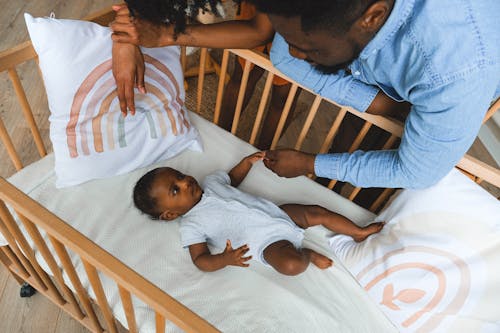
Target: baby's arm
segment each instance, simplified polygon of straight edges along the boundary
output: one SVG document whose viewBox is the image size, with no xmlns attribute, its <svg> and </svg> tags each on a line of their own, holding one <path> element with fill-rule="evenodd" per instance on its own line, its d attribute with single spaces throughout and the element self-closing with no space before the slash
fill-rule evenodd
<svg viewBox="0 0 500 333">
<path fill-rule="evenodd" d="M 232 248 L 230 240 L 227 240 L 226 248 L 222 253 L 214 255 L 211 254 L 206 242 L 190 245 L 189 250 L 193 262 L 201 271 L 210 272 L 218 270 L 230 265 L 245 267 L 250 266 L 246 262 L 251 259 L 252 256 L 244 257 L 245 253 L 249 250 L 248 246 L 244 245 L 236 249 Z"/>
<path fill-rule="evenodd" d="M 229 176 L 231 180 L 231 185 L 237 188 L 244 179 L 248 173 L 254 163 L 258 161 L 263 159 L 265 155 L 265 152 L 257 152 L 244 158 L 229 172 Z"/>
</svg>

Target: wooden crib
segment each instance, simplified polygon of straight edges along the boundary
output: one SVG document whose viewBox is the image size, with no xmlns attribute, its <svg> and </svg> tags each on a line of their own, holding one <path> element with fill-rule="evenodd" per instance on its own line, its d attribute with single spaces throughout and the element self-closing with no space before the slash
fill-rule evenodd
<svg viewBox="0 0 500 333">
<path fill-rule="evenodd" d="M 164 332 L 167 320 L 188 332 L 217 332 L 216 328 L 104 250 L 4 179 L 0 177 L 0 230 L 10 245 L 0 247 L 0 261 L 19 283 L 27 282 L 37 290 L 93 332 L 117 332 L 118 328 L 102 287 L 98 272 L 112 278 L 117 285 L 126 316 L 130 333 L 138 331 L 131 299 L 132 295 L 140 299 L 156 312 L 156 332 Z M 268 73 L 249 137 L 245 138 L 251 145 L 256 142 L 262 122 L 274 75 L 284 76 L 275 69 L 265 56 L 246 50 L 224 50 L 220 67 L 216 66 L 215 70 L 220 73 L 213 122 L 217 124 L 220 113 L 230 55 L 237 55 L 246 59 L 231 132 L 236 135 L 242 112 L 243 99 L 251 64 L 261 67 Z M 351 145 L 350 151 L 356 150 L 372 126 L 378 127 L 390 133 L 390 137 L 384 144 L 384 149 L 391 148 L 402 133 L 402 124 L 394 120 L 364 113 L 336 105 L 334 101 L 315 95 L 297 139 L 292 148 L 301 149 L 321 104 L 330 103 L 339 108 L 338 114 L 316 150 L 320 153 L 327 152 L 345 116 L 349 112 L 363 119 L 365 124 Z M 0 53 L 0 72 L 7 71 L 11 80 L 25 118 L 29 125 L 40 156 L 44 157 L 47 153 L 24 90 L 15 67 L 30 60 L 37 61 L 37 56 L 29 41 Z M 485 181 L 500 188 L 500 171 L 466 154 L 457 167 L 479 183 Z M 281 136 L 296 93 L 300 89 L 311 91 L 290 79 L 292 86 L 272 143 L 272 148 L 276 147 Z M 67 252 L 72 251 L 80 256 L 96 298 L 92 299 L 84 288 Z M 23 165 L 5 126 L 0 118 L 0 136 L 16 169 L 22 169 Z M 50 273 L 44 272 L 35 256 L 35 252 L 6 206 L 14 209 L 25 229 L 50 268 Z M 200 111 L 202 104 L 207 104 L 202 95 L 207 66 L 199 65 L 196 100 L 196 111 Z M 113 12 L 107 10 L 86 18 L 106 26 L 113 18 Z M 394 189 L 385 189 L 369 209 L 376 212 L 392 193 Z M 353 187 L 346 195 L 352 201 L 362 189 Z M 496 101 L 487 113 L 486 120 L 500 107 L 500 101 Z M 63 271 L 68 275 L 76 291 L 72 291 L 64 282 Z M 207 49 L 202 49 L 199 64 L 208 63 Z M 53 254 L 40 232 L 40 228 L 46 233 L 55 252 Z M 331 189 L 336 184 L 333 179 L 327 186 Z M 215 67 L 210 59 L 210 72 Z M 103 320 L 98 319 L 98 312 L 102 314 Z"/>
</svg>

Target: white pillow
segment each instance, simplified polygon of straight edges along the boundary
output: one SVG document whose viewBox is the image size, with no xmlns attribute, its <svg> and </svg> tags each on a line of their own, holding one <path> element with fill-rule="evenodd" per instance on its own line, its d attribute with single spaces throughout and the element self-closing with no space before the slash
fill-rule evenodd
<svg viewBox="0 0 500 333">
<path fill-rule="evenodd" d="M 145 80 L 147 95 L 135 92 L 136 115 L 123 117 L 120 112 L 111 65 L 111 51 L 112 45 L 110 29 L 91 22 L 48 18 L 34 18 L 28 14 L 24 14 L 31 40 L 39 58 L 39 63 L 43 76 L 50 109 L 50 134 L 55 156 L 55 169 L 57 176 L 57 188 L 74 185 L 93 179 L 103 178 L 125 173 L 174 156 L 187 148 L 201 151 L 201 140 L 196 129 L 191 125 L 184 103 L 185 94 L 178 47 L 168 47 L 152 49 L 142 48 L 146 64 Z"/>
<path fill-rule="evenodd" d="M 330 241 L 331 247 L 382 310 L 401 332 L 500 332 L 500 202 L 454 168 L 439 184 L 424 190 L 403 190 L 379 216 L 376 220 L 389 222 L 381 232 L 368 238 L 365 242 L 355 243 L 347 236 L 333 236 Z"/>
</svg>

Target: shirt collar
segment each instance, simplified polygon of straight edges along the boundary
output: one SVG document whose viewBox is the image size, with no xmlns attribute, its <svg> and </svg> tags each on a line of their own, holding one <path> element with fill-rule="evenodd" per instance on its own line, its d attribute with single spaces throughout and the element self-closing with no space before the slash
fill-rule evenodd
<svg viewBox="0 0 500 333">
<path fill-rule="evenodd" d="M 415 4 L 415 0 L 395 0 L 393 8 L 389 17 L 382 27 L 377 33 L 373 39 L 368 43 L 362 51 L 359 57 L 361 59 L 366 59 L 370 56 L 374 54 L 383 47 L 396 32 L 407 20 Z"/>
</svg>

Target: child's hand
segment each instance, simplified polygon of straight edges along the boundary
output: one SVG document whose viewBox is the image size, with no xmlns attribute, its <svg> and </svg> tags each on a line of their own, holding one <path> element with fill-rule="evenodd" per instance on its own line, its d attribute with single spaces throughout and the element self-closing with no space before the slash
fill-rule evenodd
<svg viewBox="0 0 500 333">
<path fill-rule="evenodd" d="M 250 266 L 246 262 L 252 258 L 252 256 L 244 257 L 245 253 L 250 250 L 246 244 L 234 250 L 231 245 L 231 241 L 227 239 L 226 247 L 223 253 L 224 258 L 226 262 L 226 265 L 230 265 L 244 267 Z"/>
<path fill-rule="evenodd" d="M 265 152 L 261 151 L 259 151 L 244 158 L 244 160 L 245 160 L 252 164 L 252 165 L 256 162 L 260 160 L 263 160 L 265 156 Z"/>
</svg>

